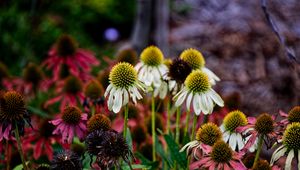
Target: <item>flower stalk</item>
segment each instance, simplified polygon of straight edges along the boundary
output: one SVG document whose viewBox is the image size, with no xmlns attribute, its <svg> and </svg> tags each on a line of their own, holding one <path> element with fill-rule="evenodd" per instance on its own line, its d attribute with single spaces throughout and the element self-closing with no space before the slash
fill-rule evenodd
<svg viewBox="0 0 300 170">
<path fill-rule="evenodd" d="M 193 117 L 192 132 L 192 135 L 191 140 L 194 140 L 195 138 L 195 132 L 197 121 L 198 119 L 196 118 L 198 118 L 197 115 L 194 114 Z"/>
<path fill-rule="evenodd" d="M 179 144 L 180 132 L 180 109 L 178 106 L 176 113 L 176 131 L 175 142 Z"/>
<path fill-rule="evenodd" d="M 20 155 L 23 167 L 24 170 L 28 170 L 27 165 L 26 167 L 26 162 L 24 156 L 24 155 L 21 144 L 20 137 L 18 129 L 17 123 L 15 123 L 15 135 L 17 143 L 18 149 L 18 151 Z"/>
<path fill-rule="evenodd" d="M 152 98 L 152 103 L 151 101 L 152 105 L 151 103 L 152 112 L 151 115 L 152 119 L 151 123 L 152 121 L 152 144 L 153 142 L 152 149 L 152 155 L 153 161 L 156 161 L 156 138 L 155 123 L 155 98 L 153 93 Z"/>
<path fill-rule="evenodd" d="M 258 141 L 258 145 L 255 157 L 253 165 L 252 169 L 253 168 L 254 168 L 258 161 L 260 153 L 262 148 L 263 140 L 264 135 L 261 134 L 259 137 Z"/>
<path fill-rule="evenodd" d="M 126 140 L 127 130 L 128 116 L 128 104 L 125 105 L 124 121 L 123 136 Z"/>
</svg>

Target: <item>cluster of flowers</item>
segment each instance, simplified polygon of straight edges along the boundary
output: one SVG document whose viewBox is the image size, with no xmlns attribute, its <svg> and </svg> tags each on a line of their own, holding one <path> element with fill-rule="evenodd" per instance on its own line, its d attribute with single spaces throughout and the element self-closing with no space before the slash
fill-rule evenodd
<svg viewBox="0 0 300 170">
<path fill-rule="evenodd" d="M 288 114 L 280 112 L 284 119 L 279 122 L 275 122 L 275 117 L 265 113 L 256 118 L 248 117 L 241 111 L 235 110 L 228 111 L 223 100 L 212 87 L 220 80 L 212 71 L 205 67 L 205 60 L 202 54 L 197 50 L 192 48 L 184 50 L 179 57 L 172 60 L 164 58 L 162 51 L 157 46 L 149 46 L 142 51 L 139 63 L 134 50 L 124 50 L 117 54 L 117 61 L 103 58 L 110 65 L 100 72 L 97 78 L 91 74 L 92 67 L 100 64 L 92 52 L 80 48 L 73 38 L 68 35 L 62 35 L 48 53 L 48 58 L 40 65 L 53 72 L 49 78 L 37 64 L 29 63 L 24 70 L 22 78 L 10 76 L 4 66 L 0 63 L 0 87 L 5 90 L 0 92 L 0 152 L 4 151 L 6 168 L 10 168 L 13 148 L 18 148 L 24 170 L 30 167 L 37 169 L 83 169 L 82 159 L 86 153 L 90 156 L 90 166 L 95 169 L 107 169 L 114 166 L 119 167 L 126 163 L 130 169 L 133 156 L 132 150 L 126 140 L 130 136 L 129 129 L 132 133 L 133 141 L 133 150 L 138 150 L 149 160 L 157 161 L 157 142 L 165 143 L 163 138 L 156 139 L 157 128 L 167 134 L 175 133 L 174 140 L 178 145 L 185 144 L 180 151 L 187 150 L 187 154 L 193 156 L 187 160 L 190 169 L 279 169 L 282 164 L 280 158 L 287 154 L 285 169 L 290 169 L 294 166 L 292 162 L 294 157 L 300 163 L 300 137 L 300 107 L 293 108 Z M 260 159 L 260 153 L 264 144 L 269 148 L 281 143 L 272 156 L 270 164 L 265 160 Z M 43 155 L 47 156 L 50 165 L 43 164 L 38 166 L 26 164 L 26 159 L 33 158 L 38 161 Z M 33 103 L 39 100 L 42 93 L 47 94 L 46 99 L 29 111 L 37 114 L 30 115 L 26 108 L 25 100 Z M 63 151 L 53 154 L 57 143 Z M 192 141 L 186 144 L 181 140 L 186 137 Z M 213 111 L 215 105 L 226 108 Z M 250 153 L 256 151 L 255 157 L 249 158 Z M 167 109 L 161 106 L 167 104 Z M 223 118 L 222 125 L 218 125 Z M 183 133 L 179 131 L 184 127 Z M 32 160 L 31 164 L 37 163 Z M 117 115 L 111 113 L 122 113 Z M 26 121 L 29 126 L 25 126 Z"/>
</svg>

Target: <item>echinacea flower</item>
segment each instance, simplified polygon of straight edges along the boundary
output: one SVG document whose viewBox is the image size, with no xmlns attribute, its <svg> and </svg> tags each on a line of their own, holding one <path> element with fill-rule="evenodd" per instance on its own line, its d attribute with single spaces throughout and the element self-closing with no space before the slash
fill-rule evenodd
<svg viewBox="0 0 300 170">
<path fill-rule="evenodd" d="M 161 87 L 163 81 L 162 78 L 167 72 L 167 67 L 163 62 L 164 57 L 163 54 L 159 48 L 155 46 L 149 46 L 143 50 L 140 56 L 141 61 L 135 66 L 135 68 L 138 72 L 138 79 L 143 82 L 146 86 L 153 86 L 155 90 L 156 89 Z"/>
<path fill-rule="evenodd" d="M 68 106 L 63 110 L 61 118 L 55 120 L 49 121 L 51 123 L 56 126 L 55 131 L 54 129 L 53 134 L 62 135 L 62 142 L 65 143 L 71 143 L 73 139 L 75 133 L 81 140 L 85 137 L 86 127 L 87 115 L 86 113 L 82 113 L 80 109 L 74 106 Z"/>
<path fill-rule="evenodd" d="M 199 69 L 204 72 L 204 73 L 208 75 L 210 83 L 213 85 L 217 84 L 216 83 L 216 81 L 220 81 L 219 77 L 216 76 L 212 71 L 205 67 L 205 60 L 203 56 L 200 51 L 197 50 L 192 48 L 190 48 L 183 51 L 180 56 L 181 59 L 186 62 L 191 66 L 193 70 L 197 70 Z"/>
<path fill-rule="evenodd" d="M 106 130 L 104 131 L 111 129 L 111 122 L 109 118 L 103 114 L 99 114 L 99 113 L 94 115 L 88 120 L 87 127 L 87 131 L 90 133 L 97 130 Z"/>
<path fill-rule="evenodd" d="M 83 169 L 81 159 L 77 154 L 71 151 L 64 151 L 64 150 L 59 152 L 54 155 L 54 158 L 51 163 L 51 170 L 81 170 Z"/>
<path fill-rule="evenodd" d="M 192 69 L 188 63 L 183 60 L 179 58 L 175 58 L 177 59 L 172 60 L 168 67 L 169 67 L 169 69 L 168 74 L 167 74 L 165 79 L 169 80 L 168 81 L 169 86 L 169 90 L 172 91 L 172 94 L 176 94 L 182 87 L 188 75 L 191 73 Z"/>
<path fill-rule="evenodd" d="M 291 170 L 292 168 L 292 161 L 294 156 L 298 163 L 297 168 L 300 169 L 300 123 L 298 122 L 294 122 L 290 124 L 289 124 L 286 129 L 284 133 L 282 141 L 282 145 L 276 149 L 273 153 L 271 160 L 271 165 L 272 165 L 281 157 L 285 155 L 287 155 L 286 161 L 285 164 L 285 170 Z"/>
<path fill-rule="evenodd" d="M 52 134 L 53 130 L 54 130 L 54 126 L 47 121 L 49 120 L 42 120 L 40 124 L 33 130 L 29 130 L 29 128 L 24 138 L 23 142 L 22 142 L 24 146 L 24 150 L 31 149 L 33 150 L 33 157 L 36 161 L 37 160 L 42 156 L 40 155 L 46 155 L 49 161 L 50 160 L 51 161 L 53 157 L 53 151 L 52 144 L 59 141 L 59 137 Z M 31 144 L 34 143 L 34 145 Z"/>
<path fill-rule="evenodd" d="M 72 105 L 74 106 L 84 102 L 84 95 L 82 91 L 83 87 L 82 82 L 79 78 L 72 76 L 68 76 L 67 78 L 57 83 L 56 91 L 57 96 L 53 98 L 46 101 L 45 106 L 46 107 L 60 101 L 60 108 L 61 112 L 67 105 Z M 79 101 L 81 103 L 78 103 L 78 99 Z"/>
<path fill-rule="evenodd" d="M 217 141 L 222 139 L 222 133 L 217 125 L 216 125 L 212 123 L 205 123 L 207 124 L 203 124 L 197 131 L 196 136 L 196 140 L 189 142 L 179 151 L 182 152 L 185 150 L 187 150 L 187 154 L 189 154 L 191 150 L 194 157 L 194 158 L 198 160 L 199 158 L 197 155 L 199 150 L 201 154 L 202 152 L 204 148 L 202 147 L 205 145 L 213 146 Z"/>
<path fill-rule="evenodd" d="M 204 150 L 207 154 L 208 155 L 204 155 L 202 159 L 191 164 L 190 167 L 191 170 L 198 168 L 203 168 L 211 170 L 219 169 L 217 170 L 234 170 L 232 169 L 241 170 L 247 170 L 247 169 L 244 165 L 241 160 L 243 154 L 239 153 L 236 152 L 231 149 L 228 144 L 221 140 L 219 140 L 211 147 L 212 146 L 207 146 L 203 147 L 205 148 Z"/>
<path fill-rule="evenodd" d="M 274 130 L 277 125 L 275 121 L 275 117 L 270 115 L 266 113 L 262 113 L 264 114 L 259 115 L 257 119 L 253 117 L 248 117 L 248 123 L 247 125 L 238 127 L 236 130 L 239 133 L 243 133 L 247 134 L 246 143 L 244 147 L 245 150 L 250 149 L 250 151 L 253 151 L 254 147 L 256 149 L 257 142 L 258 137 L 262 137 L 263 140 L 267 146 L 267 147 L 271 147 L 273 142 L 275 142 L 277 135 L 275 131 Z"/>
<path fill-rule="evenodd" d="M 24 69 L 23 68 L 23 73 L 22 77 L 12 77 L 9 79 L 4 79 L 3 84 L 7 90 L 15 90 L 19 92 L 20 92 L 26 96 L 31 96 L 36 94 L 38 90 L 44 91 L 48 88 L 49 84 L 48 79 L 45 79 L 45 76 L 40 67 L 36 64 L 32 63 L 28 63 Z"/>
<path fill-rule="evenodd" d="M 89 73 L 91 69 L 91 66 L 96 66 L 100 64 L 92 52 L 81 48 L 78 48 L 78 45 L 73 38 L 69 35 L 64 34 L 60 37 L 56 43 L 50 50 L 48 54 L 48 58 L 41 64 L 47 68 L 47 69 L 52 70 L 53 70 L 53 81 L 56 81 L 60 79 L 61 70 L 62 72 L 63 70 L 64 72 L 63 67 L 67 67 L 67 71 L 72 75 L 79 77 L 83 80 L 85 80 L 89 78 Z"/>
<path fill-rule="evenodd" d="M 90 109 L 94 107 L 94 112 L 97 112 L 106 111 L 107 107 L 107 106 L 105 103 L 104 96 L 103 98 L 104 91 L 102 85 L 96 79 L 92 79 L 94 80 L 91 80 L 85 85 L 84 92 L 85 99 L 84 100 L 83 105 L 85 108 L 87 112 L 91 112 Z"/>
<path fill-rule="evenodd" d="M 275 165 L 271 166 L 267 160 L 258 160 L 257 162 L 251 170 L 281 170 L 281 168 L 279 168 L 279 167 Z"/>
<path fill-rule="evenodd" d="M 279 111 L 279 114 L 283 117 L 285 118 L 279 122 L 284 126 L 285 126 L 289 123 L 298 122 L 300 122 L 300 106 L 296 106 L 292 108 L 288 113 L 289 114 L 282 112 L 284 111 Z"/>
<path fill-rule="evenodd" d="M 4 139 L 8 140 L 12 138 L 12 130 L 16 129 L 17 128 L 20 135 L 23 136 L 24 134 L 24 130 L 25 122 L 27 122 L 31 126 L 30 122 L 31 120 L 29 114 L 26 108 L 25 107 L 25 103 L 24 99 L 22 95 L 15 91 L 8 91 L 6 92 L 0 92 L 0 142 Z"/>
<path fill-rule="evenodd" d="M 109 130 L 105 131 L 101 130 L 96 130 L 88 135 L 85 142 L 87 146 L 87 149 L 88 153 L 91 157 L 91 161 L 93 160 L 92 157 L 96 155 L 96 162 L 101 169 L 107 169 L 113 166 L 120 166 L 119 164 L 119 160 L 122 159 L 127 163 L 130 164 L 130 159 L 133 155 L 128 146 L 125 139 L 124 139 L 122 134 L 120 134 L 113 130 Z"/>
<path fill-rule="evenodd" d="M 140 94 L 139 90 L 141 90 L 145 91 L 145 88 L 142 82 L 140 82 L 137 78 L 137 73 L 133 66 L 130 64 L 125 62 L 121 62 L 114 66 L 111 71 L 109 76 L 110 84 L 107 88 L 104 95 L 106 98 L 108 95 L 108 106 L 109 110 L 113 110 L 113 112 L 117 113 L 120 111 L 121 107 L 125 105 L 129 102 L 129 98 L 131 97 L 133 102 L 136 103 L 137 98 L 138 99 L 142 99 L 142 95 Z"/>
<path fill-rule="evenodd" d="M 241 133 L 237 133 L 236 130 L 237 127 L 244 126 L 248 124 L 247 119 L 243 112 L 242 112 L 238 110 L 234 110 L 236 111 L 229 112 L 225 117 L 223 120 L 223 124 L 220 127 L 220 128 L 223 133 L 223 139 L 227 144 L 228 142 L 233 151 L 234 150 L 240 151 L 244 146 L 245 144 L 245 138 L 244 140 Z"/>
<path fill-rule="evenodd" d="M 173 99 L 176 100 L 175 105 L 177 107 L 181 105 L 184 101 L 186 98 L 186 107 L 189 111 L 190 109 L 191 102 L 193 105 L 193 109 L 196 115 L 199 115 L 201 112 L 206 115 L 212 113 L 214 106 L 215 103 L 220 106 L 221 106 L 225 105 L 222 99 L 212 88 L 207 75 L 203 72 L 199 70 L 195 70 L 188 75 L 185 81 L 185 86 L 175 95 Z"/>
</svg>

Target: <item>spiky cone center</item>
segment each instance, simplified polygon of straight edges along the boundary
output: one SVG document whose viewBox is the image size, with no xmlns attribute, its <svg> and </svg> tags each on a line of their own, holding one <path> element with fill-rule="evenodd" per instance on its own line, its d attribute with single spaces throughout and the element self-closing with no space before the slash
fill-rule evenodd
<svg viewBox="0 0 300 170">
<path fill-rule="evenodd" d="M 288 116 L 288 120 L 290 123 L 295 122 L 300 122 L 300 106 L 295 106 L 294 108 L 289 111 Z"/>
<path fill-rule="evenodd" d="M 252 169 L 253 170 L 272 170 L 272 167 L 271 169 L 270 165 L 267 160 L 261 160 L 257 161 L 257 162 Z"/>
<path fill-rule="evenodd" d="M 137 80 L 137 73 L 133 66 L 130 64 L 125 62 L 121 62 L 114 66 L 111 71 L 109 77 L 110 82 L 115 86 L 119 88 L 124 88 L 128 89 L 129 87 L 134 85 Z"/>
<path fill-rule="evenodd" d="M 65 79 L 64 90 L 66 93 L 75 94 L 76 94 L 81 91 L 82 91 L 83 85 L 82 86 L 82 81 L 78 78 L 74 76 L 69 76 Z"/>
<path fill-rule="evenodd" d="M 190 73 L 187 77 L 185 81 L 185 85 L 188 89 L 194 93 L 204 93 L 208 91 L 211 87 L 208 76 L 206 74 L 199 70 L 198 70 Z"/>
<path fill-rule="evenodd" d="M 198 50 L 192 48 L 184 50 L 180 55 L 180 58 L 189 64 L 192 68 L 193 69 L 199 69 L 203 67 L 204 67 L 205 63 L 205 60 L 203 56 Z"/>
<path fill-rule="evenodd" d="M 93 80 L 89 81 L 85 87 L 84 92 L 85 96 L 91 99 L 95 100 L 101 97 L 103 93 L 103 89 L 100 83 L 96 80 Z"/>
<path fill-rule="evenodd" d="M 57 52 L 60 57 L 69 57 L 75 54 L 78 47 L 78 45 L 77 43 L 72 36 L 64 34 L 64 35 L 61 36 L 57 41 L 56 46 Z"/>
<path fill-rule="evenodd" d="M 201 142 L 207 145 L 213 146 L 212 145 L 217 141 L 222 139 L 222 133 L 217 125 L 213 123 L 205 123 L 207 124 L 203 124 L 197 131 L 196 136 L 196 140 Z"/>
<path fill-rule="evenodd" d="M 255 125 L 255 130 L 260 134 L 266 135 L 274 131 L 274 121 L 270 115 L 266 113 L 264 113 L 260 115 L 257 119 Z"/>
<path fill-rule="evenodd" d="M 65 123 L 69 124 L 73 124 L 75 125 L 79 123 L 81 119 L 82 112 L 81 111 L 78 107 L 72 106 L 66 106 L 64 110 L 63 111 L 62 115 L 62 119 Z"/>
<path fill-rule="evenodd" d="M 111 129 L 111 122 L 109 118 L 103 114 L 96 114 L 90 118 L 87 124 L 87 128 L 88 132 L 92 132 L 96 130 L 101 130 L 101 129 L 106 131 L 107 130 Z"/>
<path fill-rule="evenodd" d="M 137 58 L 137 54 L 135 50 L 130 48 L 131 49 L 125 49 L 121 51 L 117 54 L 117 61 L 120 62 L 126 62 L 131 64 L 134 65 L 136 64 L 138 59 Z"/>
<path fill-rule="evenodd" d="M 229 145 L 223 141 L 221 140 L 218 141 L 214 144 L 212 148 L 211 157 L 215 162 L 222 163 L 228 163 L 232 158 L 233 153 L 231 152 L 233 152 Z"/>
<path fill-rule="evenodd" d="M 163 63 L 163 58 L 164 60 L 163 54 L 159 48 L 155 46 L 150 46 L 146 48 L 142 51 L 142 52 L 140 56 L 142 62 L 146 65 L 150 66 L 154 66 L 154 67 L 159 65 Z"/>
<path fill-rule="evenodd" d="M 30 82 L 34 84 L 34 85 L 39 83 L 43 78 L 43 73 L 39 66 L 33 63 L 30 63 L 24 68 L 23 73 L 23 77 L 26 82 Z"/>
<path fill-rule="evenodd" d="M 174 80 L 178 83 L 180 84 L 184 83 L 184 82 L 189 74 L 191 73 L 192 69 L 187 62 L 186 62 L 181 59 L 178 58 L 173 61 L 172 62 L 169 67 L 169 72 L 168 74 L 170 78 Z"/>
<path fill-rule="evenodd" d="M 234 132 L 237 127 L 242 126 L 248 125 L 247 124 L 248 122 L 246 117 L 244 113 L 238 110 L 234 110 L 236 111 L 229 112 L 225 117 L 223 121 L 224 123 L 225 128 L 227 131 Z"/>
<path fill-rule="evenodd" d="M 284 133 L 283 138 L 283 144 L 290 150 L 295 149 L 293 150 L 298 150 L 299 153 L 300 147 L 300 124 L 299 122 L 295 122 L 293 123 L 288 125 Z"/>
<path fill-rule="evenodd" d="M 4 93 L 1 93 L 0 96 L 0 120 L 2 121 L 6 121 L 6 120 L 10 121 L 14 120 L 18 120 L 22 119 L 26 111 L 25 105 L 25 101 L 22 95 L 19 93 L 15 91 L 8 91 Z"/>
</svg>

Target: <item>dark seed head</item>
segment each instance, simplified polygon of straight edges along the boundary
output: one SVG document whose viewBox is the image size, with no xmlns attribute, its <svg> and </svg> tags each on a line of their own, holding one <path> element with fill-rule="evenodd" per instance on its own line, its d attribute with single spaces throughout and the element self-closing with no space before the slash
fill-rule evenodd
<svg viewBox="0 0 300 170">
<path fill-rule="evenodd" d="M 62 120 L 67 123 L 70 124 L 78 124 L 80 122 L 82 113 L 80 109 L 74 106 L 66 106 L 62 114 Z"/>
<path fill-rule="evenodd" d="M 68 35 L 65 34 L 61 36 L 58 40 L 56 44 L 57 52 L 60 57 L 69 57 L 75 54 L 75 53 L 77 49 L 78 45 L 74 39 L 74 38 L 69 35 Z"/>
<path fill-rule="evenodd" d="M 80 158 L 78 155 L 71 151 L 62 151 L 60 152 L 55 154 L 53 159 L 51 163 L 51 170 L 82 170 L 82 163 Z"/>
<path fill-rule="evenodd" d="M 177 59 L 173 60 L 169 67 L 169 71 L 168 76 L 172 78 L 171 79 L 175 80 L 178 84 L 183 84 L 187 76 L 191 73 L 192 69 L 188 63 L 179 58 L 175 58 Z"/>
<path fill-rule="evenodd" d="M 270 133 L 273 132 L 274 128 L 274 122 L 272 118 L 269 114 L 265 113 L 261 114 L 257 119 L 255 124 L 255 128 L 258 133 L 263 134 L 265 135 Z"/>
</svg>

